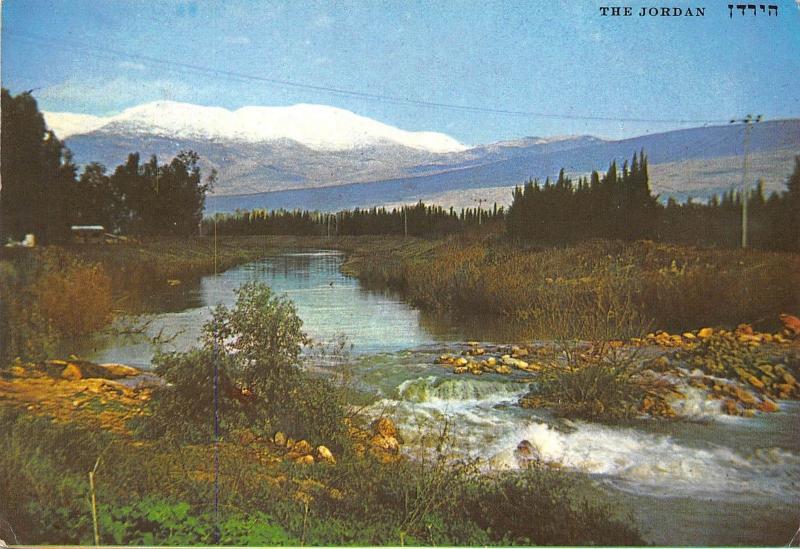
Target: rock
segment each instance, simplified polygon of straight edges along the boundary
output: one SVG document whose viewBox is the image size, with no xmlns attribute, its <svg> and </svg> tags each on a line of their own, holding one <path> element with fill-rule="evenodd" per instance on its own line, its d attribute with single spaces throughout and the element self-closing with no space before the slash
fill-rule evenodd
<svg viewBox="0 0 800 549">
<path fill-rule="evenodd" d="M 737 416 L 739 415 L 739 411 L 736 402 L 732 399 L 725 399 L 723 402 L 723 412 L 728 415 Z"/>
<path fill-rule="evenodd" d="M 786 384 L 790 385 L 794 385 L 798 384 L 796 379 L 791 373 L 785 372 L 783 376 L 783 379 Z"/>
<path fill-rule="evenodd" d="M 497 365 L 497 359 L 494 357 L 489 357 L 486 359 L 486 363 L 487 365 L 492 367 Z"/>
<path fill-rule="evenodd" d="M 293 448 L 296 441 L 292 438 L 287 438 L 286 443 L 286 447 L 289 451 L 290 450 Z"/>
<path fill-rule="evenodd" d="M 381 417 L 373 422 L 371 425 L 374 434 L 379 435 L 386 437 L 397 437 L 398 433 L 395 425 L 392 420 L 387 417 Z"/>
<path fill-rule="evenodd" d="M 748 324 L 743 324 L 738 325 L 735 331 L 735 335 L 753 335 L 754 333 L 752 326 Z"/>
<path fill-rule="evenodd" d="M 495 372 L 499 374 L 510 374 L 512 371 L 510 367 L 506 365 L 500 365 L 495 368 Z"/>
<path fill-rule="evenodd" d="M 763 399 L 758 406 L 758 410 L 762 412 L 769 413 L 777 412 L 779 410 L 779 406 L 773 401 L 769 399 Z"/>
<path fill-rule="evenodd" d="M 800 335 L 800 318 L 793 315 L 787 314 L 779 314 L 779 319 L 788 333 L 793 336 L 797 336 Z"/>
<path fill-rule="evenodd" d="M 309 455 L 313 452 L 313 447 L 305 440 L 300 440 L 295 443 L 291 449 L 291 451 L 302 456 Z"/>
<path fill-rule="evenodd" d="M 519 466 L 523 468 L 541 462 L 541 456 L 539 450 L 527 440 L 522 440 L 515 449 L 514 454 Z"/>
<path fill-rule="evenodd" d="M 714 330 L 711 328 L 706 327 L 699 330 L 697 336 L 702 339 L 705 339 L 710 337 L 714 334 Z"/>
<path fill-rule="evenodd" d="M 373 447 L 391 454 L 395 454 L 399 453 L 400 443 L 394 436 L 386 436 L 379 434 L 375 434 L 370 441 L 370 443 Z"/>
<path fill-rule="evenodd" d="M 475 341 L 468 341 L 466 344 L 469 346 L 473 347 L 477 347 L 479 344 L 479 342 Z"/>
<path fill-rule="evenodd" d="M 466 366 L 461 366 L 459 367 L 455 367 L 453 371 L 454 371 L 455 374 L 461 374 L 465 373 L 470 369 Z"/>
<path fill-rule="evenodd" d="M 316 448 L 316 454 L 319 460 L 334 464 L 337 463 L 331 451 L 324 445 L 321 445 Z"/>
<path fill-rule="evenodd" d="M 697 338 L 696 337 L 693 333 L 689 332 L 686 332 L 682 334 L 682 336 L 683 338 L 689 340 L 694 340 Z"/>
<path fill-rule="evenodd" d="M 745 378 L 748 383 L 760 390 L 762 390 L 765 388 L 765 384 L 761 380 L 756 377 L 752 375 L 747 375 Z"/>
<path fill-rule="evenodd" d="M 736 387 L 736 398 L 744 404 L 752 406 L 756 404 L 756 400 L 752 393 L 746 390 Z"/>
<path fill-rule="evenodd" d="M 81 370 L 76 364 L 68 363 L 62 372 L 61 375 L 62 378 L 68 380 L 80 380 L 83 376 Z"/>
<path fill-rule="evenodd" d="M 452 363 L 456 366 L 459 367 L 464 366 L 468 364 L 468 360 L 467 359 L 463 357 L 459 357 Z"/>
<path fill-rule="evenodd" d="M 314 463 L 314 457 L 311 455 L 303 455 L 294 459 L 294 462 L 301 465 L 309 465 Z"/>
<path fill-rule="evenodd" d="M 277 445 L 283 447 L 285 447 L 287 442 L 286 437 L 286 436 L 283 432 L 279 431 L 274 435 L 273 440 L 273 442 Z"/>
</svg>

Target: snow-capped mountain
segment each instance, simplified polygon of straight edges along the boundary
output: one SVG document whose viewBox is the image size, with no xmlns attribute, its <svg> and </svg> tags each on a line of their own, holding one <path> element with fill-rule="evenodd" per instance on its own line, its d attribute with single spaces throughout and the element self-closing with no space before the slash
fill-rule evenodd
<svg viewBox="0 0 800 549">
<path fill-rule="evenodd" d="M 323 105 L 301 104 L 283 107 L 248 106 L 232 111 L 218 107 L 208 107 L 170 101 L 158 101 L 129 108 L 114 116 L 102 117 L 69 113 L 45 112 L 46 123 L 62 139 L 88 134 L 97 131 L 116 134 L 122 133 L 157 136 L 175 139 L 198 139 L 252 143 L 263 143 L 289 140 L 315 150 L 340 151 L 395 145 L 435 154 L 458 152 L 469 148 L 451 137 L 437 132 L 409 132 L 345 110 Z"/>
<path fill-rule="evenodd" d="M 742 125 L 680 129 L 621 140 L 606 140 L 591 136 L 532 137 L 469 147 L 442 133 L 406 131 L 336 107 L 303 104 L 285 107 L 246 107 L 236 110 L 162 101 L 135 106 L 114 116 L 102 117 L 83 114 L 44 112 L 46 122 L 74 153 L 75 163 L 100 162 L 112 170 L 135 151 L 145 160 L 155 153 L 163 163 L 185 148 L 198 152 L 205 173 L 214 168 L 218 174 L 209 208 L 281 207 L 323 209 L 373 205 L 425 199 L 433 201 L 447 193 L 462 193 L 468 189 L 500 188 L 499 194 L 511 195 L 504 188 L 535 178 L 554 177 L 562 167 L 571 175 L 606 169 L 612 159 L 622 162 L 641 149 L 649 155 L 652 188 L 663 196 L 703 198 L 727 190 L 741 181 Z M 767 191 L 782 189 L 800 145 L 800 119 L 765 121 L 753 128 L 749 150 L 754 174 L 763 179 Z M 263 193 L 260 198 L 227 198 L 222 195 L 241 195 Z"/>
</svg>

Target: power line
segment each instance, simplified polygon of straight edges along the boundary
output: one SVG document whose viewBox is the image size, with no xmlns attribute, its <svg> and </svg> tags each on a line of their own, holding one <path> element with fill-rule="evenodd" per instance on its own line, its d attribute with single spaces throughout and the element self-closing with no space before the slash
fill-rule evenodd
<svg viewBox="0 0 800 549">
<path fill-rule="evenodd" d="M 196 64 L 158 58 L 111 48 L 100 48 L 76 41 L 67 39 L 54 40 L 33 34 L 17 31 L 5 30 L 5 36 L 12 36 L 29 41 L 37 45 L 53 45 L 106 59 L 123 58 L 153 65 L 165 66 L 207 74 L 289 88 L 356 98 L 373 101 L 466 112 L 537 118 L 592 121 L 669 124 L 725 124 L 730 119 L 675 119 L 597 116 L 490 108 L 416 99 L 385 94 L 380 94 L 274 78 L 202 66 Z"/>
</svg>

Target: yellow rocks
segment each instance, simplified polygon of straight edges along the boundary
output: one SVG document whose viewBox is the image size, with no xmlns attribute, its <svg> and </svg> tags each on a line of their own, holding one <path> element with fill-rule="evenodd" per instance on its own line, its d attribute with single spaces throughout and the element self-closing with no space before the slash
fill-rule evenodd
<svg viewBox="0 0 800 549">
<path fill-rule="evenodd" d="M 286 446 L 287 438 L 286 436 L 283 432 L 279 431 L 274 435 L 273 440 L 273 442 L 277 445 L 281 447 L 285 447 Z"/>
<path fill-rule="evenodd" d="M 64 379 L 73 381 L 82 379 L 82 373 L 80 369 L 76 364 L 68 363 L 62 372 L 60 376 Z"/>
<path fill-rule="evenodd" d="M 758 410 L 767 413 L 771 413 L 779 411 L 779 406 L 773 401 L 769 399 L 765 398 L 758 406 Z"/>
<path fill-rule="evenodd" d="M 465 366 L 468 364 L 468 360 L 462 357 L 458 357 L 453 363 L 456 367 L 460 367 Z"/>
<path fill-rule="evenodd" d="M 314 457 L 311 455 L 303 455 L 294 459 L 294 462 L 301 465 L 310 465 L 314 463 Z"/>
<path fill-rule="evenodd" d="M 455 374 L 463 374 L 470 370 L 469 369 L 467 366 L 461 366 L 454 368 L 454 370 L 453 370 Z"/>
<path fill-rule="evenodd" d="M 714 329 L 706 327 L 698 331 L 697 336 L 702 339 L 706 339 L 711 337 L 714 333 Z"/>
<path fill-rule="evenodd" d="M 305 440 L 300 440 L 294 444 L 291 450 L 293 452 L 300 455 L 307 455 L 311 454 L 313 449 L 311 445 Z"/>
<path fill-rule="evenodd" d="M 693 333 L 689 332 L 686 332 L 682 334 L 682 337 L 688 340 L 693 341 L 691 340 L 696 340 L 697 338 Z"/>
<path fill-rule="evenodd" d="M 325 445 L 319 445 L 316 450 L 316 454 L 319 460 L 333 464 L 337 463 L 331 451 Z"/>
</svg>

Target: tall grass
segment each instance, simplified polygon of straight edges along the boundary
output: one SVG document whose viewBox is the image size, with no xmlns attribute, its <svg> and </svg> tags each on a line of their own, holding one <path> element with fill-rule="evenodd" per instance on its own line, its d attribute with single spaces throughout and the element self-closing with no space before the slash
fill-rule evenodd
<svg viewBox="0 0 800 549">
<path fill-rule="evenodd" d="M 800 310 L 800 254 L 753 251 L 704 249 L 647 242 L 590 241 L 566 248 L 532 249 L 497 238 L 452 238 L 434 243 L 422 241 L 408 242 L 386 251 L 390 257 L 356 252 L 346 267 L 365 281 L 383 281 L 404 290 L 413 303 L 426 309 L 448 309 L 471 315 L 494 315 L 529 323 L 533 337 L 598 339 L 638 336 L 650 326 L 668 330 L 684 330 L 706 325 L 736 325 L 744 321 L 776 328 L 777 314 Z"/>
</svg>

